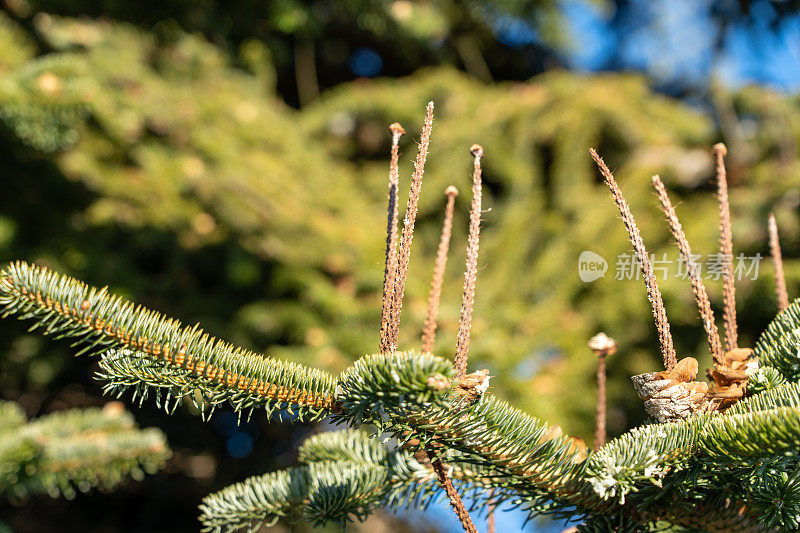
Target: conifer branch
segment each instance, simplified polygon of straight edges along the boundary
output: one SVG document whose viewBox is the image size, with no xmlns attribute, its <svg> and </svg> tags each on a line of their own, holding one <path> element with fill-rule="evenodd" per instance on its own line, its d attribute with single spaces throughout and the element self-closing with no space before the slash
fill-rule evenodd
<svg viewBox="0 0 800 533">
<path fill-rule="evenodd" d="M 597 502 L 592 493 L 586 494 L 575 490 L 575 484 L 580 482 L 582 464 L 587 457 L 585 444 L 579 439 L 563 436 L 558 427 L 549 425 L 491 396 L 485 396 L 481 401 L 467 406 L 451 403 L 432 404 L 430 408 L 421 412 L 407 411 L 395 420 L 392 429 L 396 437 L 404 442 L 414 438 L 420 441 L 420 446 L 442 447 L 462 453 L 465 461 L 488 465 L 499 473 L 545 495 L 548 499 L 583 505 L 590 501 Z"/>
<path fill-rule="evenodd" d="M 432 101 L 427 104 L 427 112 L 420 140 L 419 149 L 411 182 L 408 201 L 404 219 L 403 230 L 400 238 L 397 265 L 397 272 L 394 282 L 394 291 L 392 296 L 389 326 L 390 335 L 387 351 L 395 350 L 398 341 L 400 318 L 402 310 L 402 304 L 409 262 L 417 212 L 418 201 L 420 196 L 425 163 L 428 151 L 433 122 L 433 113 L 434 105 Z"/>
<path fill-rule="evenodd" d="M 782 255 L 778 234 L 778 230 L 774 214 L 770 212 L 768 226 L 770 249 L 772 257 L 775 279 L 775 289 L 779 313 L 783 311 L 789 306 L 789 301 L 787 287 L 784 273 Z"/>
<path fill-rule="evenodd" d="M 472 196 L 465 277 L 462 303 L 454 366 L 458 377 L 462 378 L 466 373 L 469 350 L 471 326 L 477 276 L 477 263 L 479 246 L 481 207 L 482 203 L 481 160 L 483 156 L 483 148 L 476 144 L 471 147 L 470 151 L 474 158 Z"/>
<path fill-rule="evenodd" d="M 722 142 L 713 146 L 713 151 L 716 158 L 716 171 L 717 189 L 720 217 L 720 253 L 723 266 L 723 297 L 725 341 L 725 352 L 738 348 L 738 330 L 736 312 L 735 289 L 735 283 L 733 271 L 733 253 L 732 234 L 728 188 L 724 157 L 727 153 L 727 148 Z"/>
<path fill-rule="evenodd" d="M 782 379 L 795 382 L 800 380 L 800 367 L 797 363 L 798 343 L 797 332 L 800 327 L 800 300 L 795 300 L 772 320 L 765 331 L 760 336 L 754 348 L 754 354 L 759 363 L 761 370 L 752 377 L 750 381 L 753 385 L 753 380 L 764 372 L 771 371 L 778 371 Z"/>
<path fill-rule="evenodd" d="M 210 336 L 197 326 L 185 327 L 178 321 L 108 293 L 106 288 L 98 290 L 72 278 L 21 262 L 15 262 L 0 271 L 0 303 L 4 317 L 13 314 L 22 319 L 36 319 L 31 329 L 43 328 L 43 334 L 54 334 L 59 338 L 76 338 L 74 345 L 84 345 L 78 353 L 99 354 L 110 348 L 126 348 L 129 364 L 135 351 L 139 360 L 160 361 L 167 377 L 171 370 L 187 378 L 192 376 L 233 398 L 243 394 L 258 397 L 265 403 L 274 402 L 280 405 L 294 405 L 302 412 L 317 416 L 334 408 L 335 379 L 326 373 L 294 363 L 267 358 Z"/>
<path fill-rule="evenodd" d="M 0 413 L 10 415 L 0 436 L 0 494 L 18 498 L 32 493 L 44 493 L 54 497 L 61 495 L 71 498 L 76 494 L 76 489 L 83 491 L 97 487 L 105 489 L 113 488 L 131 478 L 138 479 L 161 468 L 170 454 L 164 435 L 156 428 L 138 429 L 130 414 L 116 401 L 102 408 L 73 409 L 46 415 L 27 423 L 20 410 L 8 402 L 0 402 Z"/>
<path fill-rule="evenodd" d="M 666 216 L 672 234 L 677 244 L 690 277 L 694 295 L 703 324 L 712 356 L 716 366 L 726 366 L 721 343 L 706 289 L 703 282 L 700 271 L 692 256 L 691 249 L 673 206 L 670 201 L 665 188 L 658 175 L 652 177 L 653 184 L 657 192 L 663 211 Z"/>
<path fill-rule="evenodd" d="M 399 172 L 398 168 L 399 150 L 399 138 L 406 133 L 399 123 L 393 123 L 390 127 L 392 134 L 392 143 L 389 180 L 387 227 L 385 262 L 382 305 L 382 310 L 379 353 L 387 353 L 392 349 L 390 335 L 390 322 L 391 308 L 397 274 L 397 236 Z"/>
<path fill-rule="evenodd" d="M 205 497 L 200 507 L 201 512 L 200 519 L 204 532 L 234 531 L 245 528 L 255 531 L 262 523 L 271 527 L 281 518 L 286 518 L 293 522 L 303 518 L 318 526 L 331 522 L 343 526 L 353 515 L 358 520 L 363 520 L 379 504 L 388 475 L 387 469 L 383 466 L 366 463 L 334 462 L 321 462 L 252 477 Z"/>
<path fill-rule="evenodd" d="M 610 170 L 594 149 L 590 149 L 590 154 L 598 166 L 606 184 L 607 185 L 618 208 L 632 244 L 643 275 L 648 298 L 651 304 L 663 357 L 665 368 L 669 371 L 677 364 L 677 360 L 664 303 L 652 267 L 649 256 L 642 239 L 638 227 L 626 201 Z"/>
<path fill-rule="evenodd" d="M 371 438 L 363 429 L 345 429 L 347 430 L 328 431 L 315 434 L 304 441 L 298 450 L 298 461 L 307 464 L 314 462 L 330 462 L 339 461 L 366 462 L 374 464 L 385 464 L 389 459 L 389 453 L 385 445 L 376 438 Z"/>
<path fill-rule="evenodd" d="M 451 238 L 455 199 L 458 194 L 458 188 L 450 185 L 445 192 L 447 199 L 443 224 L 432 279 L 425 322 L 422 337 L 422 352 L 432 352 L 436 335 L 438 311 L 449 249 L 450 238 Z"/>
<path fill-rule="evenodd" d="M 444 491 L 433 482 L 437 477 L 430 461 L 419 462 L 408 450 L 399 447 L 390 449 L 362 430 L 341 430 L 314 435 L 301 444 L 298 460 L 306 465 L 247 479 L 208 497 L 203 501 L 201 520 L 209 531 L 230 531 L 245 527 L 257 528 L 261 522 L 268 524 L 281 517 L 294 521 L 304 517 L 317 525 L 332 521 L 340 525 L 353 518 L 360 519 L 379 503 L 394 509 L 412 506 L 425 507 Z M 448 452 L 447 464 L 439 458 L 440 463 L 460 485 L 478 500 L 497 478 L 481 466 L 460 462 Z M 498 490 L 498 498 L 510 498 L 509 491 Z"/>
</svg>

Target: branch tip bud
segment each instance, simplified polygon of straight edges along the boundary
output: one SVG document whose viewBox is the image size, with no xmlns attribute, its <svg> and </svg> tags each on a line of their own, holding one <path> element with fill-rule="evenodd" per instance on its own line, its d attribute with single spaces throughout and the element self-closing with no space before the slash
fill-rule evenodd
<svg viewBox="0 0 800 533">
<path fill-rule="evenodd" d="M 406 133 L 403 127 L 402 127 L 400 123 L 396 122 L 393 122 L 389 127 L 389 128 L 393 135 L 398 136 L 398 137 L 403 135 Z"/>
<path fill-rule="evenodd" d="M 612 338 L 608 336 L 603 332 L 601 332 L 589 339 L 588 344 L 589 348 L 597 355 L 613 355 L 617 349 L 617 342 Z"/>
</svg>

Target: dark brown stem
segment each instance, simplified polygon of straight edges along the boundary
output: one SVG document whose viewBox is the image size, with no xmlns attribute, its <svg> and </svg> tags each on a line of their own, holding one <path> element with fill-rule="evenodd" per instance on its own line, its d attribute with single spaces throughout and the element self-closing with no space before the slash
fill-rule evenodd
<svg viewBox="0 0 800 533">
<path fill-rule="evenodd" d="M 700 269 L 693 259 L 691 249 L 673 206 L 670 201 L 663 183 L 658 176 L 653 176 L 652 181 L 665 214 L 672 234 L 678 246 L 689 275 L 698 309 L 705 329 L 709 346 L 715 365 L 720 366 L 726 366 L 719 335 L 710 303 L 701 275 Z"/>
<path fill-rule="evenodd" d="M 432 352 L 436 335 L 438 311 L 450 242 L 454 212 L 454 204 L 458 191 L 456 187 L 451 186 L 446 189 L 445 193 L 447 200 L 439 245 L 436 258 L 429 296 L 427 312 L 422 335 L 422 352 Z"/>
<path fill-rule="evenodd" d="M 770 213 L 768 227 L 770 248 L 772 257 L 775 276 L 775 283 L 778 308 L 779 312 L 784 311 L 789 305 L 789 301 L 787 287 L 784 273 L 782 255 L 778 234 L 777 224 L 773 213 Z"/>
<path fill-rule="evenodd" d="M 676 364 L 677 360 L 664 303 L 650 262 L 650 258 L 645 247 L 635 220 L 624 197 L 611 172 L 594 149 L 590 149 L 590 154 L 598 166 L 620 212 L 624 224 L 628 232 L 637 259 L 640 265 L 646 287 L 647 296 L 651 304 L 659 337 L 665 368 L 670 371 Z"/>
<path fill-rule="evenodd" d="M 404 217 L 403 231 L 400 239 L 397 270 L 391 304 L 390 323 L 389 351 L 393 350 L 397 345 L 399 334 L 399 326 L 402 309 L 402 303 L 413 238 L 418 203 L 420 195 L 425 162 L 427 156 L 433 121 L 433 113 L 434 105 L 432 101 L 427 104 L 427 111 L 425 121 L 420 140 L 419 149 L 412 178 L 407 207 Z"/>
<path fill-rule="evenodd" d="M 397 235 L 398 207 L 397 203 L 399 182 L 398 160 L 399 156 L 399 139 L 405 132 L 400 123 L 393 123 L 390 127 L 392 134 L 392 142 L 390 166 L 387 217 L 387 231 L 381 320 L 380 341 L 379 349 L 381 354 L 391 351 L 390 327 L 391 303 L 394 292 L 397 273 Z"/>
<path fill-rule="evenodd" d="M 596 450 L 602 447 L 606 441 L 606 413 L 607 409 L 606 392 L 606 356 L 616 353 L 617 345 L 616 341 L 602 332 L 589 339 L 588 346 L 598 358 L 597 379 L 597 391 L 596 414 L 595 420 L 596 424 L 594 444 L 594 449 Z"/>
<path fill-rule="evenodd" d="M 472 191 L 473 197 L 470 212 L 470 219 L 464 287 L 454 366 L 459 379 L 465 377 L 469 350 L 471 325 L 477 274 L 477 263 L 479 247 L 481 207 L 482 197 L 482 178 L 481 159 L 483 155 L 483 148 L 477 144 L 472 146 L 470 150 L 474 158 L 473 184 Z"/>
<path fill-rule="evenodd" d="M 720 218 L 720 253 L 723 266 L 723 296 L 725 343 L 725 350 L 729 351 L 738 348 L 738 333 L 736 312 L 735 287 L 733 272 L 733 251 L 731 221 L 727 179 L 724 157 L 727 153 L 727 149 L 724 144 L 718 143 L 712 148 L 716 158 L 716 173 Z"/>
<path fill-rule="evenodd" d="M 496 528 L 495 517 L 496 502 L 493 497 L 494 490 L 490 490 L 488 495 L 489 503 L 489 508 L 487 516 L 487 533 L 495 533 Z"/>
<path fill-rule="evenodd" d="M 477 533 L 477 530 L 458 493 L 447 475 L 446 470 L 442 462 L 432 451 L 428 451 L 428 456 L 434 470 L 450 501 L 451 505 L 464 529 L 468 533 Z"/>
<path fill-rule="evenodd" d="M 598 354 L 597 381 L 596 425 L 595 432 L 594 447 L 595 451 L 605 445 L 606 439 L 606 371 L 605 354 Z"/>
</svg>

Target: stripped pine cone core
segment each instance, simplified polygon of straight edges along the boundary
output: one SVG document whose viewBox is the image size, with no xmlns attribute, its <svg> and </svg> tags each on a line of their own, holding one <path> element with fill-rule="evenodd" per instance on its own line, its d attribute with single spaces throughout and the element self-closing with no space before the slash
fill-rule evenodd
<svg viewBox="0 0 800 533">
<path fill-rule="evenodd" d="M 709 390 L 708 396 L 712 403 L 713 408 L 717 410 L 723 410 L 731 406 L 745 396 L 746 388 L 750 376 L 758 370 L 758 361 L 753 355 L 753 349 L 737 348 L 724 353 L 724 365 L 720 365 L 714 369 L 709 371 L 709 376 L 714 382 Z"/>
<path fill-rule="evenodd" d="M 661 422 L 682 419 L 696 413 L 707 411 L 709 407 L 709 402 L 706 396 L 708 391 L 708 385 L 703 382 L 693 381 L 697 375 L 698 365 L 697 360 L 690 356 L 679 361 L 677 365 L 670 371 L 654 372 L 637 375 L 632 377 L 634 387 L 640 397 L 643 401 L 646 412 Z"/>
</svg>

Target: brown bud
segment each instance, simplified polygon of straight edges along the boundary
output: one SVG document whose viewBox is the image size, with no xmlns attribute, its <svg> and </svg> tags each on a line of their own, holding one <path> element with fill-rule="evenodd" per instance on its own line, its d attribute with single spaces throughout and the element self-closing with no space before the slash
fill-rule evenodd
<svg viewBox="0 0 800 533">
<path fill-rule="evenodd" d="M 600 332 L 589 340 L 588 345 L 591 350 L 597 355 L 613 355 L 617 349 L 617 344 L 615 340 L 604 333 Z"/>
<path fill-rule="evenodd" d="M 405 131 L 403 127 L 397 122 L 390 124 L 389 128 L 393 135 L 401 136 L 405 134 Z"/>
<path fill-rule="evenodd" d="M 446 196 L 457 196 L 459 193 L 458 189 L 455 186 L 451 185 L 446 188 L 445 193 Z"/>
<path fill-rule="evenodd" d="M 720 153 L 724 156 L 727 155 L 727 147 L 722 143 L 717 143 L 712 147 L 712 151 L 715 153 Z"/>
<path fill-rule="evenodd" d="M 473 144 L 470 149 L 471 154 L 476 157 L 479 158 L 483 157 L 484 153 L 483 148 L 482 146 L 477 144 Z"/>
</svg>

